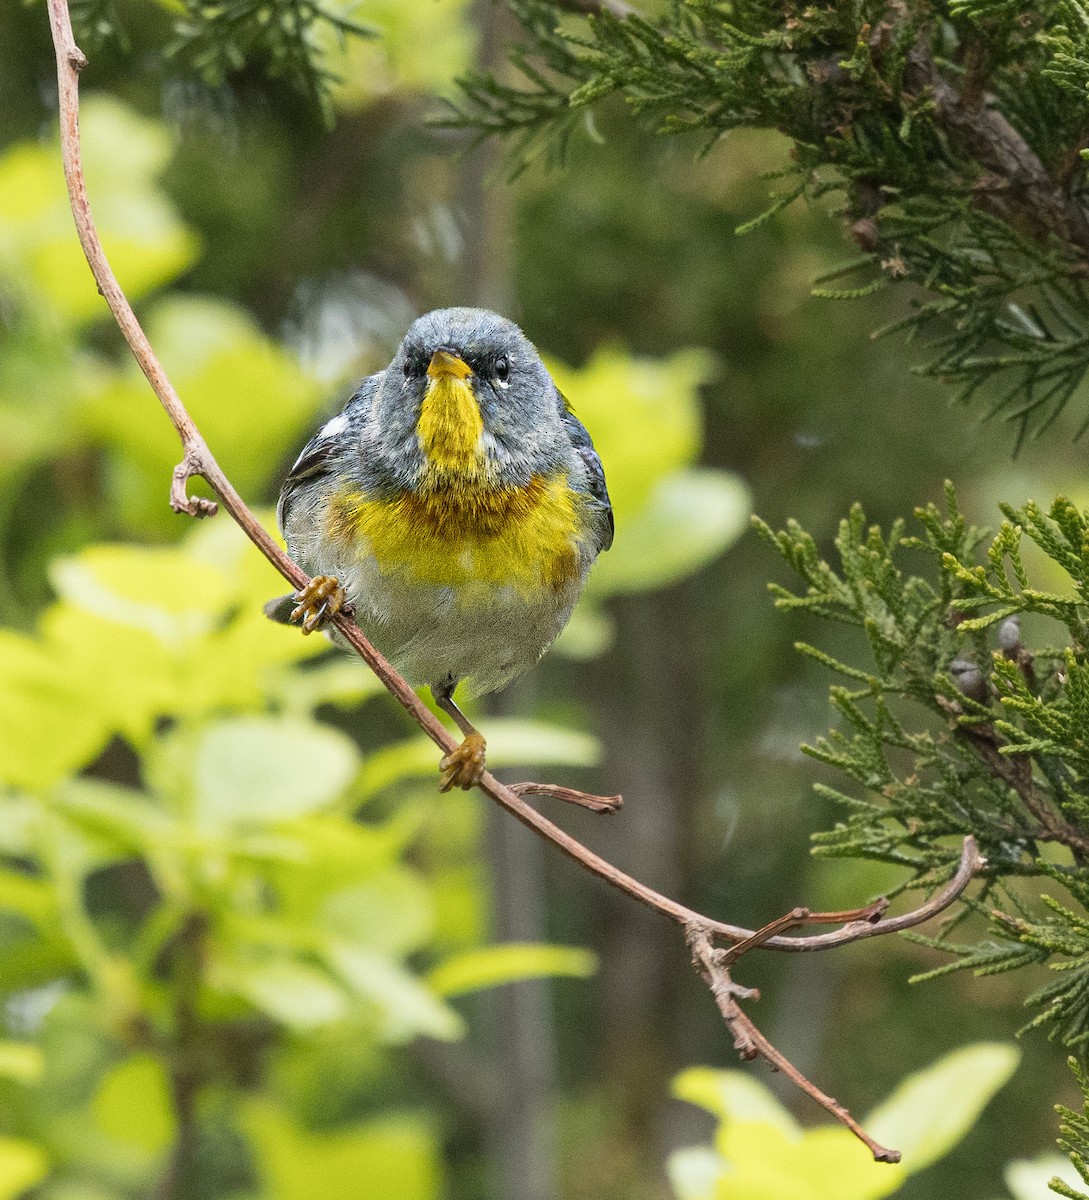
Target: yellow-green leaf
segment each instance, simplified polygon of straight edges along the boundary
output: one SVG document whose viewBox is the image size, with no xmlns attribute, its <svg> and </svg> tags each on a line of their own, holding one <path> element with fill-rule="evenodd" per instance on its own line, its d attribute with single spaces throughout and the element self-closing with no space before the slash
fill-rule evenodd
<svg viewBox="0 0 1089 1200">
<path fill-rule="evenodd" d="M 600 556 L 591 571 L 588 590 L 592 596 L 662 587 L 676 582 L 710 562 L 731 546 L 748 527 L 752 499 L 745 484 L 736 475 L 716 470 L 684 470 L 659 479 L 640 510 L 624 526 L 618 521 L 617 537 L 610 551 Z"/>
<path fill-rule="evenodd" d="M 358 770 L 358 752 L 349 737 L 329 727 L 298 719 L 254 716 L 223 720 L 205 728 L 197 739 L 192 764 L 192 786 L 198 820 L 208 828 L 244 823 L 274 823 L 334 804 Z"/>
<path fill-rule="evenodd" d="M 439 1200 L 441 1180 L 436 1143 L 427 1126 L 411 1116 L 393 1116 L 327 1133 L 310 1132 L 265 1101 L 252 1101 L 242 1109 L 242 1126 L 256 1148 L 259 1168 L 269 1200 Z"/>
<path fill-rule="evenodd" d="M 31 1043 L 11 1041 L 0 1041 L 0 1076 L 28 1084 L 37 1082 L 41 1078 L 44 1068 L 44 1059 L 40 1047 Z"/>
<path fill-rule="evenodd" d="M 705 1109 L 724 1122 L 759 1122 L 774 1126 L 790 1137 L 800 1136 L 801 1130 L 796 1121 L 765 1085 L 750 1075 L 735 1070 L 716 1070 L 705 1067 L 692 1067 L 683 1071 L 673 1079 L 671 1091 L 677 1098 Z"/>
<path fill-rule="evenodd" d="M 242 309 L 217 299 L 173 296 L 153 308 L 146 321 L 149 338 L 221 465 L 244 496 L 260 494 L 312 429 L 322 394 L 320 386 L 285 348 L 269 339 Z M 179 519 L 166 505 L 162 487 L 179 455 L 177 435 L 149 394 L 146 381 L 133 363 L 117 381 L 111 380 L 88 404 L 88 419 L 116 456 L 109 480 L 118 514 L 134 528 L 176 534 Z"/>
<path fill-rule="evenodd" d="M 379 1033 L 385 1040 L 396 1043 L 421 1035 L 451 1041 L 464 1033 L 461 1018 L 420 981 L 391 958 L 369 949 L 331 939 L 326 952 L 330 965 L 356 994 L 374 1005 L 379 1018 Z"/>
<path fill-rule="evenodd" d="M 285 958 L 270 958 L 263 962 L 230 968 L 228 973 L 216 973 L 219 981 L 277 1020 L 294 1029 L 307 1031 L 340 1019 L 347 1013 L 347 997 L 343 989 L 327 974 L 304 963 Z"/>
<path fill-rule="evenodd" d="M 449 957 L 430 972 L 427 983 L 440 995 L 452 996 L 527 979 L 555 976 L 586 978 L 597 970 L 597 958 L 593 953 L 580 948 L 528 943 L 508 943 L 472 949 Z"/>
<path fill-rule="evenodd" d="M 1001 1043 L 981 1043 L 961 1048 L 945 1056 L 929 1067 L 908 1077 L 889 1098 L 862 1122 L 868 1132 L 882 1144 L 897 1147 L 902 1151 L 904 1165 L 912 1172 L 920 1170 L 945 1154 L 961 1140 L 992 1096 L 1009 1080 L 1020 1060 L 1020 1052 L 1012 1045 Z"/>
<path fill-rule="evenodd" d="M 197 249 L 197 237 L 180 222 L 173 208 L 154 181 L 170 154 L 170 139 L 162 125 L 139 116 L 115 99 L 98 93 L 87 98 L 82 105 L 81 126 L 86 176 L 97 228 L 112 266 L 128 296 L 135 299 L 177 275 L 194 260 Z M 48 143 L 20 143 L 0 157 L 0 271 L 34 293 L 49 310 L 70 323 L 108 315 L 79 246 L 59 163 L 59 140 L 55 137 Z"/>
<path fill-rule="evenodd" d="M 0 629 L 0 781 L 34 792 L 48 787 L 92 758 L 107 741 L 110 722 L 96 707 L 92 681 L 72 676 L 68 665 L 40 641 Z"/>
<path fill-rule="evenodd" d="M 434 922 L 434 910 L 430 887 L 417 875 L 403 866 L 391 866 L 352 887 L 335 891 L 325 896 L 321 903 L 320 919 L 324 928 L 336 936 L 390 955 L 404 955 L 420 948 L 430 935 Z"/>
<path fill-rule="evenodd" d="M 4 1137 L 0 1137 L 0 1200 L 15 1200 L 47 1176 L 49 1170 L 48 1159 L 41 1148 L 27 1140 Z"/>
<path fill-rule="evenodd" d="M 175 1121 L 166 1076 L 161 1062 L 150 1055 L 135 1055 L 116 1066 L 104 1078 L 93 1101 L 95 1119 L 103 1132 L 112 1138 L 135 1146 L 150 1155 L 160 1154 L 171 1144 L 175 1135 Z"/>
<path fill-rule="evenodd" d="M 57 560 L 51 565 L 50 578 L 57 592 L 71 604 L 96 615 L 149 632 L 167 644 L 176 646 L 210 629 L 231 598 L 230 582 L 221 572 L 177 550 L 118 545 L 94 545 L 73 556 Z"/>
<path fill-rule="evenodd" d="M 638 358 L 614 347 L 601 347 L 578 371 L 551 360 L 548 365 L 555 381 L 591 435 L 604 464 L 619 530 L 624 530 L 647 501 L 658 480 L 691 463 L 700 451 L 702 418 L 698 388 L 714 371 L 714 359 L 706 350 L 688 349 L 661 360 Z"/>
</svg>

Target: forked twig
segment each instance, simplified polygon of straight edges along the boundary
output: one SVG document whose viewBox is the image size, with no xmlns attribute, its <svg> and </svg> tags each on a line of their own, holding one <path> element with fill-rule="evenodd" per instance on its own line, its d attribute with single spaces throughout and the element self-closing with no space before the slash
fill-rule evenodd
<svg viewBox="0 0 1089 1200">
<path fill-rule="evenodd" d="M 585 870 L 677 923 L 685 932 L 697 966 L 708 983 L 742 1057 L 760 1056 L 786 1075 L 868 1145 L 878 1161 L 895 1161 L 899 1155 L 874 1143 L 841 1105 L 814 1086 L 764 1038 L 738 1005 L 738 998 L 757 998 L 757 992 L 742 988 L 730 979 L 729 968 L 742 954 L 757 947 L 796 952 L 825 950 L 864 938 L 895 932 L 924 922 L 952 904 L 984 864 L 971 837 L 965 838 L 959 867 L 944 889 L 913 911 L 891 918 L 883 916 L 885 901 L 849 912 L 817 915 L 800 908 L 756 932 L 709 918 L 661 894 L 606 861 L 534 809 L 522 796 L 546 795 L 605 813 L 620 808 L 620 797 L 596 797 L 557 785 L 533 783 L 506 786 L 486 771 L 479 786 L 489 798 L 577 862 Z M 171 476 L 170 502 L 175 511 L 199 518 L 215 514 L 216 502 L 188 495 L 188 483 L 195 475 L 204 479 L 229 514 L 281 575 L 298 589 L 309 580 L 256 519 L 219 466 L 166 375 L 106 259 L 91 214 L 82 167 L 78 125 L 78 75 L 88 62 L 75 44 L 67 0 L 47 0 L 57 64 L 64 173 L 78 235 L 97 284 L 136 359 L 180 437 L 183 457 Z M 444 752 L 452 751 L 458 743 L 349 618 L 342 614 L 335 619 L 336 627 L 428 737 Z M 784 930 L 808 923 L 841 923 L 836 931 L 800 937 L 784 936 Z M 733 949 L 715 949 L 715 938 L 730 942 Z"/>
<path fill-rule="evenodd" d="M 708 985 L 724 1020 L 734 1037 L 734 1046 L 743 1060 L 761 1057 L 774 1069 L 781 1072 L 855 1134 L 869 1149 L 877 1162 L 896 1163 L 902 1158 L 899 1151 L 884 1147 L 872 1139 L 854 1119 L 846 1108 L 815 1085 L 766 1039 L 739 1005 L 738 999 L 758 999 L 755 990 L 739 987 L 729 975 L 730 951 L 715 950 L 706 930 L 694 924 L 685 931 L 695 965 Z"/>
</svg>

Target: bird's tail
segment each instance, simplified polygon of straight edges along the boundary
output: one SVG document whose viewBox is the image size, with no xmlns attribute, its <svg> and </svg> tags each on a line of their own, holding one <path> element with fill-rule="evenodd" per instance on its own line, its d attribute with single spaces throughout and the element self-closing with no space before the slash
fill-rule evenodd
<svg viewBox="0 0 1089 1200">
<path fill-rule="evenodd" d="M 269 600 L 263 607 L 263 612 L 270 620 L 282 624 L 291 624 L 290 615 L 298 603 L 293 594 L 288 594 Z"/>
</svg>

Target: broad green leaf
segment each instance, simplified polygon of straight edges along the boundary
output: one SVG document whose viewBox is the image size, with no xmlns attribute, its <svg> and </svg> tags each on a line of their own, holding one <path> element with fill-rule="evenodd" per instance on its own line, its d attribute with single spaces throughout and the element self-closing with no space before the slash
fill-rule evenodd
<svg viewBox="0 0 1089 1200">
<path fill-rule="evenodd" d="M 904 1151 L 901 1164 L 876 1164 L 864 1146 L 846 1128 L 826 1125 L 803 1131 L 763 1084 L 738 1072 L 691 1068 L 674 1079 L 673 1094 L 706 1109 L 720 1119 L 713 1149 L 695 1148 L 675 1157 L 670 1174 L 680 1200 L 876 1200 L 899 1190 L 909 1174 L 924 1168 L 956 1144 L 976 1118 L 985 1102 L 1013 1071 L 1018 1055 L 1011 1047 L 995 1045 L 966 1047 L 905 1081 L 889 1101 L 861 1123 L 878 1142 Z"/>
<path fill-rule="evenodd" d="M 231 599 L 231 583 L 221 572 L 176 549 L 156 549 L 123 545 L 99 545 L 86 548 L 78 555 L 53 562 L 49 576 L 57 592 L 71 604 L 101 617 L 151 633 L 167 645 L 178 646 L 212 628 Z"/>
<path fill-rule="evenodd" d="M 219 572 L 231 581 L 234 601 L 258 608 L 273 595 L 287 591 L 289 586 L 234 521 L 229 519 L 193 522 L 180 547 L 187 557 Z M 254 515 L 282 547 L 283 541 L 276 529 L 275 511 L 253 505 Z"/>
<path fill-rule="evenodd" d="M 107 730 L 120 733 L 135 746 L 142 747 L 151 735 L 158 717 L 178 710 L 190 692 L 188 675 L 184 670 L 184 660 L 151 632 L 92 615 L 63 601 L 49 607 L 41 618 L 41 636 L 52 657 L 64 663 L 73 680 L 82 684 L 89 697 L 87 702 Z"/>
<path fill-rule="evenodd" d="M 296 861 L 270 874 L 270 881 L 274 883 L 286 906 L 308 920 L 312 920 L 327 896 L 342 890 L 349 889 L 395 865 L 407 842 L 401 830 L 392 820 L 383 825 L 363 825 L 341 814 L 334 813 L 311 813 L 300 819 L 283 823 L 278 829 L 284 835 L 296 840 L 303 850 Z"/>
<path fill-rule="evenodd" d="M 331 939 L 326 952 L 330 965 L 356 994 L 372 1003 L 378 1011 L 380 1036 L 392 1043 L 404 1042 L 416 1036 L 424 1035 L 441 1040 L 454 1040 L 463 1034 L 463 1025 L 459 1016 L 410 973 L 393 960 L 374 951 Z"/>
<path fill-rule="evenodd" d="M 1057 1177 L 1073 1189 L 1084 1190 L 1085 1183 L 1069 1158 L 1056 1153 L 1043 1155 L 1030 1160 L 1014 1160 L 1007 1165 L 1004 1171 L 1004 1180 L 1013 1200 L 1054 1200 L 1056 1193 L 1049 1189 L 1049 1180 Z"/>
<path fill-rule="evenodd" d="M 116 844 L 124 851 L 144 852 L 154 845 L 173 841 L 176 826 L 172 817 L 157 807 L 146 793 L 112 784 L 98 779 L 77 777 L 66 781 L 56 788 L 51 799 L 57 809 L 72 823 L 91 833 Z"/>
<path fill-rule="evenodd" d="M 33 1143 L 22 1139 L 0 1137 L 0 1200 L 15 1200 L 47 1176 L 49 1170 L 49 1163 L 43 1150 Z"/>
<path fill-rule="evenodd" d="M 119 1192 L 115 1189 L 79 1181 L 62 1179 L 48 1185 L 41 1193 L 40 1200 L 120 1200 Z M 261 1200 L 257 1196 L 250 1197 L 236 1195 L 230 1200 Z M 35 1200 L 40 1199 L 36 1195 Z"/>
<path fill-rule="evenodd" d="M 97 228 L 112 266 L 129 298 L 136 298 L 175 276 L 193 261 L 197 247 L 196 237 L 182 223 L 154 181 L 170 154 L 170 140 L 163 126 L 138 116 L 115 99 L 97 93 L 83 101 L 80 120 L 87 182 Z M 98 293 L 77 240 L 61 171 L 58 138 L 46 143 L 20 143 L 0 157 L 0 270 L 36 294 L 47 308 L 70 323 L 107 315 L 107 307 Z"/>
<path fill-rule="evenodd" d="M 576 661 L 589 661 L 605 653 L 614 644 L 616 629 L 613 619 L 588 597 L 584 597 L 576 607 L 569 622 L 561 632 L 553 647 L 553 651 Z"/>
<path fill-rule="evenodd" d="M 600 749 L 596 739 L 589 735 L 538 722 L 507 719 L 498 719 L 485 722 L 483 730 L 487 740 L 487 760 L 489 768 L 522 765 L 552 765 L 593 766 L 599 762 Z M 397 782 L 414 777 L 437 776 L 438 750 L 427 738 L 413 738 L 378 750 L 367 757 L 357 785 L 358 794 L 366 798 Z"/>
<path fill-rule="evenodd" d="M 353 887 L 337 891 L 326 896 L 321 904 L 321 924 L 337 937 L 392 956 L 404 955 L 420 948 L 426 941 L 434 926 L 434 909 L 430 889 L 419 876 L 403 867 L 392 867 Z"/>
<path fill-rule="evenodd" d="M 10 913 L 15 913 L 40 930 L 57 923 L 58 917 L 56 893 L 48 880 L 5 868 L 0 873 L 0 909 Z"/>
<path fill-rule="evenodd" d="M 616 348 L 599 348 L 583 368 L 576 370 L 551 360 L 548 365 L 556 383 L 590 433 L 603 462 L 618 527 L 623 536 L 648 499 L 659 480 L 694 461 L 701 447 L 701 408 L 697 387 L 711 377 L 715 361 L 707 351 L 686 349 L 666 359 L 654 360 L 634 357 Z"/>
<path fill-rule="evenodd" d="M 704 566 L 732 545 L 748 527 L 752 501 L 748 489 L 737 476 L 718 470 L 682 470 L 659 480 L 644 505 L 625 526 L 620 526 L 612 549 L 598 559 L 591 571 L 588 590 L 592 597 L 668 586 Z"/>
<path fill-rule="evenodd" d="M 154 307 L 146 322 L 148 335 L 192 416 L 230 478 L 243 495 L 258 494 L 267 488 L 291 447 L 302 443 L 312 428 L 321 397 L 319 385 L 282 346 L 270 340 L 243 310 L 224 301 L 193 297 L 173 297 Z M 177 435 L 150 396 L 145 380 L 134 363 L 118 381 L 112 382 L 89 403 L 88 419 L 116 456 L 109 481 L 117 511 L 135 529 L 176 533 L 178 519 L 165 503 L 164 485 L 179 454 Z M 229 391 L 224 393 L 224 380 L 230 380 Z"/>
<path fill-rule="evenodd" d="M 44 1062 L 41 1048 L 37 1045 L 25 1042 L 7 1041 L 0 1041 L 0 1077 L 6 1078 L 29 1084 L 38 1082 L 43 1074 Z"/>
<path fill-rule="evenodd" d="M 119 1141 L 131 1144 L 150 1155 L 158 1155 L 167 1149 L 175 1137 L 175 1120 L 163 1064 L 151 1055 L 136 1055 L 115 1066 L 104 1078 L 93 1100 L 93 1111 L 97 1122 L 103 1133 Z"/>
<path fill-rule="evenodd" d="M 715 1200 L 717 1180 L 724 1172 L 726 1165 L 717 1153 L 709 1147 L 685 1147 L 670 1154 L 666 1166 L 669 1182 L 678 1200 Z"/>
<path fill-rule="evenodd" d="M 307 1031 L 343 1018 L 347 1014 L 348 1002 L 343 989 L 322 970 L 286 958 L 276 958 L 260 963 L 233 966 L 216 972 L 216 982 L 245 997 L 259 1009 L 293 1029 Z"/>
<path fill-rule="evenodd" d="M 715 1146 L 729 1167 L 716 1184 L 715 1200 L 855 1200 L 877 1200 L 900 1189 L 906 1176 L 903 1165 L 876 1163 L 865 1147 L 846 1128 L 826 1126 L 806 1131 L 800 1137 L 787 1134 L 782 1128 L 768 1123 L 727 1121 L 721 1128 Z"/>
<path fill-rule="evenodd" d="M 200 640 L 186 659 L 186 677 L 191 683 L 184 697 L 179 697 L 178 709 L 192 715 L 200 715 L 218 710 L 260 711 L 290 688 L 303 673 L 287 669 L 328 649 L 324 639 L 306 638 L 297 631 L 283 629 L 267 619 L 257 605 L 240 608 L 229 622 Z M 301 717 L 306 716 L 325 699 L 316 695 L 312 704 L 284 706 Z"/>
<path fill-rule="evenodd" d="M 982 1043 L 962 1048 L 945 1056 L 929 1067 L 908 1077 L 891 1096 L 862 1122 L 868 1133 L 881 1143 L 901 1149 L 905 1168 L 916 1173 L 945 1154 L 962 1139 L 993 1095 L 1009 1080 L 1020 1060 L 1020 1053 L 1014 1046 L 998 1043 Z"/>
<path fill-rule="evenodd" d="M 0 789 L 0 853 L 15 857 L 30 858 L 36 854 L 39 847 L 43 809 L 40 798 L 31 796 L 24 793 Z"/>
<path fill-rule="evenodd" d="M 764 1084 L 750 1075 L 739 1071 L 719 1070 L 703 1067 L 690 1067 L 673 1078 L 671 1090 L 675 1097 L 705 1109 L 723 1122 L 756 1122 L 773 1125 L 790 1138 L 801 1137 L 801 1130 L 796 1121 Z"/>
<path fill-rule="evenodd" d="M 428 982 L 432 989 L 442 996 L 452 996 L 522 980 L 552 976 L 589 977 L 597 970 L 597 958 L 593 953 L 579 948 L 550 945 L 508 943 L 469 950 L 447 958 L 429 973 Z"/>
<path fill-rule="evenodd" d="M 31 791 L 43 790 L 90 759 L 106 744 L 110 722 L 94 707 L 93 682 L 73 677 L 65 664 L 38 640 L 0 629 L 0 781 Z"/>
<path fill-rule="evenodd" d="M 339 656 L 300 670 L 282 671 L 266 680 L 266 694 L 284 710 L 294 713 L 310 713 L 320 704 L 352 709 L 364 700 L 385 693 L 385 688 L 376 675 L 355 657 Z M 299 641 L 316 650 L 325 648 L 311 638 L 307 639 L 300 636 Z M 283 630 L 276 630 L 277 637 L 285 641 Z"/>
<path fill-rule="evenodd" d="M 193 645 L 185 666 L 192 682 L 178 706 L 191 715 L 223 709 L 262 710 L 270 699 L 280 709 L 307 716 L 318 704 L 327 702 L 324 683 L 311 678 L 311 673 L 284 669 L 330 651 L 325 638 L 307 638 L 297 629 L 286 629 L 264 617 L 263 604 L 288 586 L 232 520 L 199 523 L 181 545 L 186 559 L 198 563 L 201 569 L 213 569 L 231 582 L 233 615 Z M 357 694 L 362 694 L 374 677 L 366 668 L 342 655 L 329 662 L 345 669 L 357 666 Z M 329 683 L 328 690 L 349 691 L 345 680 Z M 273 513 L 256 513 L 267 525 L 276 523 Z"/>
<path fill-rule="evenodd" d="M 11 503 L 18 503 L 17 484 L 31 464 L 60 456 L 87 437 L 80 414 L 81 399 L 94 381 L 100 379 L 106 368 L 89 354 L 76 355 L 54 328 L 40 328 L 51 324 L 51 316 L 36 306 L 26 312 L 28 320 L 7 322 L 0 357 L 0 484 Z M 0 261 L 0 281 L 9 293 L 11 284 Z"/>
<path fill-rule="evenodd" d="M 317 810 L 336 801 L 356 773 L 359 755 L 351 740 L 331 728 L 303 720 L 254 716 L 223 720 L 204 729 L 197 739 L 192 766 L 192 781 L 197 819 L 207 827 L 247 823 L 273 823 Z"/>
<path fill-rule="evenodd" d="M 333 79 L 333 99 L 338 108 L 354 109 L 396 90 L 410 89 L 433 95 L 449 92 L 457 77 L 471 66 L 473 41 L 466 0 L 433 0 L 425 7 L 402 3 L 397 0 L 369 0 L 357 15 L 380 34 L 375 39 L 343 38 L 328 27 L 319 35 Z"/>
<path fill-rule="evenodd" d="M 437 1145 L 427 1126 L 412 1116 L 388 1116 L 372 1122 L 322 1133 L 305 1130 L 267 1102 L 257 1100 L 244 1105 L 240 1123 L 257 1150 L 258 1168 L 270 1200 L 439 1200 L 441 1180 Z"/>
</svg>

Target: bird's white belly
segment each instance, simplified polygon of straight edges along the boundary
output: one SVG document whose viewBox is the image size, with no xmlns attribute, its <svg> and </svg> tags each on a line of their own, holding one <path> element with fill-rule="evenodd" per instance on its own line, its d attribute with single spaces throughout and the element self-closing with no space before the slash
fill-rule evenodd
<svg viewBox="0 0 1089 1200">
<path fill-rule="evenodd" d="M 543 586 L 536 595 L 527 595 L 525 589 L 512 586 L 468 587 L 439 586 L 412 581 L 404 572 L 383 573 L 374 559 L 364 559 L 336 572 L 356 610 L 356 622 L 393 665 L 412 685 L 443 685 L 465 679 L 469 695 L 496 690 L 533 666 L 565 625 L 583 584 L 580 576 L 560 590 Z"/>
</svg>

